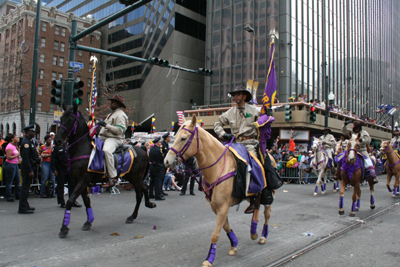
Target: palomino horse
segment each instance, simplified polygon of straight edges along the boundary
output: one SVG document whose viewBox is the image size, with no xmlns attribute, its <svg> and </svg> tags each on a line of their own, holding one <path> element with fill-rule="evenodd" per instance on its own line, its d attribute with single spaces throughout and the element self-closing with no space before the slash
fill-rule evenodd
<svg viewBox="0 0 400 267">
<path fill-rule="evenodd" d="M 327 168 L 328 161 L 329 159 L 327 155 L 323 152 L 323 147 L 321 142 L 319 138 L 314 137 L 313 144 L 311 148 L 314 152 L 314 156 L 310 164 L 313 169 L 317 175 L 318 177 L 314 193 L 314 196 L 317 196 L 318 192 L 318 186 L 321 185 L 321 194 L 325 194 L 326 190 L 326 185 L 327 179 L 326 170 L 331 170 L 332 173 L 332 168 Z M 337 189 L 334 182 L 334 192 L 336 192 L 338 188 Z"/>
<path fill-rule="evenodd" d="M 399 194 L 399 188 L 400 166 L 400 159 L 398 155 L 394 152 L 392 147 L 389 145 L 390 141 L 386 141 L 381 144 L 381 147 L 386 155 L 387 155 L 387 162 L 386 166 L 387 176 L 387 188 L 389 192 L 393 192 L 392 196 L 395 197 Z M 391 183 L 392 176 L 395 176 L 395 179 L 393 191 L 392 190 L 390 186 L 390 181 Z"/>
<path fill-rule="evenodd" d="M 217 216 L 216 226 L 211 238 L 211 244 L 208 255 L 202 266 L 211 266 L 214 262 L 216 250 L 216 245 L 220 236 L 221 228 L 225 230 L 231 243 L 229 255 L 236 255 L 238 240 L 232 229 L 230 227 L 228 219 L 228 212 L 230 207 L 239 203 L 240 200 L 232 197 L 234 179 L 230 179 L 235 175 L 237 165 L 233 154 L 214 137 L 198 125 L 195 114 L 190 121 L 186 121 L 181 127 L 176 135 L 175 140 L 164 161 L 165 167 L 175 169 L 177 163 L 182 159 L 177 157 L 180 156 L 185 160 L 194 155 L 196 159 L 203 176 L 203 191 L 211 198 L 210 205 L 213 211 Z M 268 233 L 268 224 L 271 213 L 271 205 L 267 205 L 264 211 L 265 223 L 263 227 L 262 235 L 259 240 L 259 244 L 265 244 Z M 257 237 L 257 226 L 252 220 L 251 233 L 251 237 L 254 241 Z"/>
<path fill-rule="evenodd" d="M 77 106 L 76 105 L 68 109 L 64 108 L 64 112 L 61 118 L 61 124 L 54 141 L 60 147 L 67 138 L 69 146 L 67 147 L 68 155 L 68 162 L 71 176 L 76 185 L 74 192 L 71 195 L 67 202 L 62 226 L 60 230 L 59 237 L 63 238 L 67 236 L 69 230 L 68 226 L 70 221 L 71 207 L 76 200 L 81 194 L 85 205 L 87 216 L 87 220 L 83 225 L 82 230 L 90 230 L 94 218 L 87 190 L 87 187 L 96 182 L 101 181 L 102 174 L 99 174 L 87 171 L 89 156 L 92 150 L 92 140 L 89 136 L 89 130 L 84 118 L 78 110 Z M 133 147 L 137 154 L 130 170 L 123 178 L 128 181 L 134 186 L 136 193 L 136 205 L 132 215 L 127 218 L 125 222 L 131 224 L 137 218 L 139 207 L 144 194 L 146 207 L 153 208 L 157 206 L 149 201 L 148 188 L 143 186 L 143 181 L 147 174 L 149 169 L 149 159 L 147 154 L 141 147 Z"/>
<path fill-rule="evenodd" d="M 352 206 L 350 216 L 353 217 L 355 216 L 355 211 L 358 211 L 360 207 L 360 202 L 361 192 L 360 185 L 364 179 L 362 171 L 362 161 L 364 161 L 363 157 L 357 153 L 359 149 L 359 143 L 360 134 L 356 135 L 357 134 L 352 135 L 350 131 L 349 136 L 352 136 L 348 143 L 348 147 L 345 156 L 341 169 L 341 176 L 342 180 L 341 185 L 339 205 L 339 215 L 344 215 L 343 202 L 343 198 L 345 189 L 347 184 L 351 184 L 353 187 Z M 375 208 L 375 203 L 373 194 L 374 192 L 374 187 L 372 179 L 368 179 L 371 194 L 370 201 L 370 208 L 373 209 Z"/>
</svg>

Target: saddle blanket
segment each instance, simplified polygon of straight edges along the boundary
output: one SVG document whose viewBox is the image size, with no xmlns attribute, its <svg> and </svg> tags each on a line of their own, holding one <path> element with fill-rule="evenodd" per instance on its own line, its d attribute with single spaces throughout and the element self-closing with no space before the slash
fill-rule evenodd
<svg viewBox="0 0 400 267">
<path fill-rule="evenodd" d="M 87 171 L 96 173 L 105 174 L 106 171 L 104 162 L 104 153 L 103 148 L 104 142 L 99 137 L 93 138 L 92 144 L 93 148 L 90 157 Z M 114 157 L 115 167 L 117 171 L 118 177 L 122 177 L 129 172 L 132 166 L 134 159 L 134 152 L 132 146 L 128 149 L 122 149 L 127 151 L 123 153 L 113 153 Z M 118 147 L 116 151 L 122 151 Z"/>
<path fill-rule="evenodd" d="M 330 168 L 333 167 L 333 161 L 330 157 L 329 159 L 329 156 L 325 149 L 322 148 L 321 150 L 323 153 L 324 154 L 325 154 L 328 159 L 328 162 L 326 168 Z"/>
<path fill-rule="evenodd" d="M 365 163 L 364 159 L 365 161 L 366 156 L 358 152 L 357 153 L 357 158 L 355 163 L 351 165 L 349 165 L 346 163 L 347 151 L 346 151 L 342 153 L 338 156 L 342 155 L 341 166 L 340 170 L 346 173 L 347 176 L 350 181 L 355 171 L 361 168 L 362 173 L 362 177 L 365 177 L 365 170 L 366 168 Z"/>
<path fill-rule="evenodd" d="M 249 179 L 246 179 L 246 192 L 247 196 L 250 196 L 260 192 L 267 186 L 266 176 L 262 164 L 254 154 L 249 152 L 243 145 L 236 143 L 232 143 L 229 149 L 235 156 L 238 159 L 242 162 L 246 164 L 247 168 L 246 167 L 247 171 L 250 175 Z"/>
</svg>

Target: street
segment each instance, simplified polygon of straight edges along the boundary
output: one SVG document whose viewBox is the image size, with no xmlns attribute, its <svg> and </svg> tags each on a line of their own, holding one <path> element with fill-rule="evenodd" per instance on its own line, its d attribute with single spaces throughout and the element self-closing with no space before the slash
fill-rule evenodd
<svg viewBox="0 0 400 267">
<path fill-rule="evenodd" d="M 154 209 L 147 209 L 142 202 L 138 217 L 133 224 L 124 224 L 125 219 L 133 212 L 135 201 L 135 192 L 121 190 L 121 195 L 112 195 L 108 193 L 92 194 L 91 199 L 95 219 L 91 231 L 82 231 L 81 227 L 86 220 L 86 213 L 84 207 L 72 209 L 69 235 L 63 240 L 57 236 L 62 223 L 64 210 L 57 206 L 56 199 L 42 199 L 30 194 L 29 203 L 37 209 L 33 215 L 17 214 L 18 202 L 9 203 L 2 199 L 0 203 L 0 241 L 2 245 L 0 249 L 0 266 L 200 266 L 207 255 L 216 217 L 207 204 L 203 194 L 196 189 L 195 196 L 188 195 L 180 196 L 178 191 L 169 191 L 165 201 L 155 201 L 158 206 Z M 350 218 L 352 188 L 346 191 L 344 198 L 345 216 L 338 216 L 339 194 L 332 192 L 332 183 L 327 183 L 327 194 L 313 197 L 315 185 L 286 184 L 277 190 L 276 196 L 269 225 L 269 234 L 266 245 L 260 245 L 250 239 L 250 226 L 251 216 L 242 213 L 249 203 L 241 203 L 238 213 L 235 206 L 230 209 L 229 221 L 239 240 L 237 256 L 228 256 L 229 241 L 223 229 L 218 243 L 216 257 L 213 266 L 277 266 L 273 263 L 291 253 L 324 238 L 388 207 L 392 208 L 342 235 L 284 264 L 286 266 L 392 266 L 400 260 L 398 221 L 400 213 L 398 205 L 394 206 L 400 198 L 394 199 L 386 188 L 386 176 L 378 176 L 379 182 L 375 187 L 376 210 L 369 209 L 369 186 L 362 186 L 361 207 L 356 217 Z M 261 219 L 257 229 L 261 235 L 263 219 Z M 82 198 L 77 199 L 82 204 Z"/>
</svg>

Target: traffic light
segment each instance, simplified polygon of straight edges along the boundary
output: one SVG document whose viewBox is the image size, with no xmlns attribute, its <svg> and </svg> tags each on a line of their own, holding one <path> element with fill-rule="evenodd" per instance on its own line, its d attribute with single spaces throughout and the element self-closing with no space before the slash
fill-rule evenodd
<svg viewBox="0 0 400 267">
<path fill-rule="evenodd" d="M 316 115 L 315 108 L 312 104 L 310 107 L 310 123 L 314 123 L 316 120 Z"/>
<path fill-rule="evenodd" d="M 81 105 L 83 102 L 82 98 L 83 92 L 81 88 L 85 85 L 84 84 L 82 81 L 77 81 L 79 82 L 74 82 L 73 95 L 73 104 Z"/>
<path fill-rule="evenodd" d="M 213 75 L 213 71 L 208 69 L 202 68 L 198 68 L 198 73 L 209 76 L 212 76 Z"/>
<path fill-rule="evenodd" d="M 286 104 L 285 107 L 285 120 L 288 124 L 292 118 L 291 113 L 292 115 L 292 109 L 290 105 L 288 104 Z"/>
<path fill-rule="evenodd" d="M 155 65 L 157 65 L 163 67 L 167 67 L 169 66 L 169 62 L 167 60 L 159 59 L 156 57 L 152 57 L 151 59 L 150 57 L 149 63 Z"/>
<path fill-rule="evenodd" d="M 53 80 L 51 84 L 52 85 L 51 94 L 51 98 L 50 103 L 56 105 L 61 105 L 62 103 L 62 80 Z"/>
<path fill-rule="evenodd" d="M 139 1 L 140 0 L 119 0 L 119 3 L 127 6 L 132 5 Z"/>
</svg>

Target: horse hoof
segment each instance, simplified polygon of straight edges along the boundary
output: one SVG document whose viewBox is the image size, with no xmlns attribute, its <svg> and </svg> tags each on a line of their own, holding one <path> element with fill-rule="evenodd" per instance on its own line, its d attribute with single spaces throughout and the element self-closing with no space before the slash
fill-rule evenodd
<svg viewBox="0 0 400 267">
<path fill-rule="evenodd" d="M 85 222 L 85 223 L 82 228 L 83 231 L 87 231 L 91 229 L 92 224 L 88 222 Z"/>
<path fill-rule="evenodd" d="M 64 238 L 68 235 L 69 229 L 69 228 L 64 225 L 63 225 L 61 229 L 60 228 L 59 236 L 60 238 Z"/>
<path fill-rule="evenodd" d="M 355 211 L 359 211 L 359 208 L 357 206 Z"/>
<path fill-rule="evenodd" d="M 339 211 L 339 215 L 344 215 L 345 212 L 343 211 Z"/>
<path fill-rule="evenodd" d="M 257 233 L 255 234 L 251 234 L 251 238 L 252 240 L 256 240 L 258 238 L 258 234 Z"/>
<path fill-rule="evenodd" d="M 355 213 L 353 212 L 351 212 L 349 216 L 351 217 L 355 217 Z"/>
<path fill-rule="evenodd" d="M 202 267 L 210 267 L 213 265 L 207 260 L 202 263 Z"/>
<path fill-rule="evenodd" d="M 392 197 L 395 198 L 398 196 L 395 194 L 393 194 Z"/>
<path fill-rule="evenodd" d="M 314 193 L 314 196 L 317 196 L 317 193 Z"/>
<path fill-rule="evenodd" d="M 235 256 L 237 253 L 237 248 L 235 247 L 230 247 L 228 254 L 228 255 L 233 256 Z"/>
<path fill-rule="evenodd" d="M 262 236 L 263 237 L 260 237 L 258 244 L 261 244 L 262 245 L 266 243 L 266 238 Z"/>
<path fill-rule="evenodd" d="M 322 195 L 326 194 L 325 193 L 325 191 L 321 192 Z"/>
<path fill-rule="evenodd" d="M 148 203 L 144 205 L 147 207 L 150 208 L 155 208 L 156 206 L 156 204 L 151 202 Z"/>
<path fill-rule="evenodd" d="M 334 191 L 333 189 L 333 193 L 336 193 L 337 192 L 336 188 Z"/>
<path fill-rule="evenodd" d="M 128 217 L 125 222 L 127 224 L 132 224 L 134 221 L 135 220 L 131 217 Z"/>
<path fill-rule="evenodd" d="M 370 207 L 371 209 L 375 209 L 375 205 L 371 205 Z"/>
</svg>

